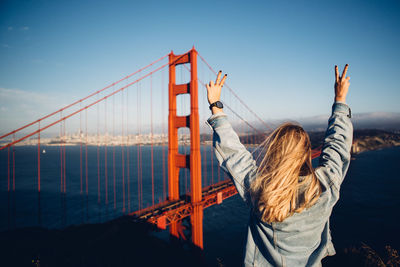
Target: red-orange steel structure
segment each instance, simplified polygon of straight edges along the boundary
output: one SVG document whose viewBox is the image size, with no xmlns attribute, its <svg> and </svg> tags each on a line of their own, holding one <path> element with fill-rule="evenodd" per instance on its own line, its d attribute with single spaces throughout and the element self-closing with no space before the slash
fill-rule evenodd
<svg viewBox="0 0 400 267">
<path fill-rule="evenodd" d="M 203 217 L 202 194 L 201 171 L 200 134 L 199 123 L 198 100 L 197 58 L 197 52 L 194 48 L 184 55 L 174 55 L 172 51 L 169 55 L 169 97 L 168 138 L 169 142 L 168 149 L 168 168 L 169 200 L 174 201 L 179 200 L 180 196 L 179 189 L 179 172 L 180 168 L 188 168 L 190 171 L 191 199 L 191 214 L 192 236 L 192 242 L 199 247 L 203 249 Z M 178 129 L 182 127 L 186 127 L 190 129 L 190 155 L 180 154 L 178 148 Z M 177 116 L 177 96 L 181 94 L 190 94 L 190 114 L 186 116 Z M 176 84 L 176 66 L 182 64 L 187 64 L 190 63 L 190 82 L 186 84 Z M 170 227 L 170 231 L 173 236 L 179 237 L 178 221 L 172 221 Z"/>
</svg>

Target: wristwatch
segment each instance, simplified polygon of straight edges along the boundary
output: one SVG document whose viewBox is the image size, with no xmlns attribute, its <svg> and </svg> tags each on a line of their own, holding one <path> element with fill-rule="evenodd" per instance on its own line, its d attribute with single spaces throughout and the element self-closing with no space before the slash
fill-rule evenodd
<svg viewBox="0 0 400 267">
<path fill-rule="evenodd" d="M 211 111 L 214 106 L 221 109 L 223 108 L 223 103 L 219 101 L 215 101 L 217 102 L 212 103 L 209 107 Z"/>
</svg>

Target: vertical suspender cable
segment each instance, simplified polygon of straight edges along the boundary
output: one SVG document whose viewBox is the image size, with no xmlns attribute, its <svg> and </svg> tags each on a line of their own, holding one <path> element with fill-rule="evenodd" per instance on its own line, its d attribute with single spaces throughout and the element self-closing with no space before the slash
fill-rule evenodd
<svg viewBox="0 0 400 267">
<path fill-rule="evenodd" d="M 40 227 L 41 223 L 41 217 L 40 200 L 40 186 L 41 180 L 40 182 L 41 175 L 41 171 L 40 154 L 40 120 L 38 123 L 39 132 L 38 133 L 38 163 L 37 169 L 38 167 L 38 224 Z"/>
<path fill-rule="evenodd" d="M 122 170 L 122 177 L 123 203 L 122 212 L 125 213 L 125 164 L 124 159 L 125 161 L 124 148 L 124 112 L 123 105 L 124 107 L 123 96 L 123 90 L 121 93 L 121 135 L 121 139 L 123 140 L 120 140 L 121 144 Z"/>
<path fill-rule="evenodd" d="M 10 189 L 10 147 L 8 147 L 7 166 L 7 190 L 9 193 Z"/>
<path fill-rule="evenodd" d="M 41 168 L 40 161 L 40 120 L 38 123 L 39 132 L 38 133 L 38 160 L 37 164 L 38 163 L 37 169 L 38 167 L 38 192 L 40 192 L 40 183 L 41 173 L 40 166 Z"/>
<path fill-rule="evenodd" d="M 152 74 L 150 77 L 150 111 L 151 131 L 150 135 L 151 147 L 151 174 L 152 192 L 152 204 L 154 207 L 154 167 L 153 148 L 153 118 L 152 93 Z"/>
<path fill-rule="evenodd" d="M 64 182 L 63 188 L 64 186 L 64 196 L 67 191 L 66 190 L 66 167 L 65 163 L 66 165 L 65 152 L 65 145 L 67 141 L 67 138 L 65 130 L 65 120 L 63 120 L 63 140 L 64 138 L 63 147 L 63 163 L 64 173 L 63 175 L 64 179 L 63 184 Z"/>
<path fill-rule="evenodd" d="M 65 120 L 63 120 L 63 135 L 64 139 L 63 146 L 63 155 L 64 165 L 63 163 L 64 171 L 64 196 L 65 194 L 66 192 L 67 194 L 66 185 L 66 167 L 65 150 L 65 144 L 67 140 L 67 137 L 65 133 Z"/>
<path fill-rule="evenodd" d="M 100 122 L 100 103 L 98 103 L 96 104 L 97 108 L 97 163 L 98 183 L 98 206 L 99 222 L 101 222 L 102 209 L 101 202 L 101 185 L 100 166 Z M 97 94 L 98 96 L 98 101 L 99 99 L 99 94 Z"/>
<path fill-rule="evenodd" d="M 128 214 L 130 211 L 130 173 L 129 150 L 129 107 L 129 101 L 128 88 L 126 91 L 126 133 L 127 137 L 126 144 L 127 164 L 127 194 L 128 210 Z"/>
<path fill-rule="evenodd" d="M 141 158 L 140 147 L 141 138 L 140 133 L 140 87 L 138 82 L 137 87 L 137 105 L 136 103 L 137 109 L 137 167 L 138 191 L 138 210 L 141 210 L 142 208 L 141 197 L 141 161 L 140 156 Z"/>
<path fill-rule="evenodd" d="M 61 217 L 60 221 L 63 222 L 64 219 L 63 214 L 63 172 L 63 156 L 62 141 L 63 143 L 62 134 L 62 123 L 60 123 L 60 132 L 59 136 L 60 144 L 59 142 L 60 154 L 60 200 L 61 210 L 60 208 L 61 213 Z M 62 118 L 62 110 L 60 113 L 60 117 Z"/>
<path fill-rule="evenodd" d="M 80 112 L 80 123 L 79 130 L 80 148 L 80 193 L 82 196 L 83 190 L 83 171 L 82 154 L 82 112 Z M 80 107 L 81 109 L 81 104 Z"/>
<path fill-rule="evenodd" d="M 140 163 L 139 167 L 140 173 L 140 197 L 141 197 L 140 201 L 142 208 L 144 207 L 143 200 L 144 200 L 143 193 L 143 168 L 142 163 L 143 165 L 142 150 L 142 145 L 143 144 L 139 143 L 139 157 Z M 140 142 L 144 141 L 143 140 L 141 134 L 142 127 L 141 122 L 141 83 L 139 86 L 139 109 L 139 130 Z"/>
<path fill-rule="evenodd" d="M 66 139 L 65 120 L 62 121 L 63 125 L 63 164 L 63 179 L 64 177 L 63 184 L 63 195 L 64 219 L 64 226 L 66 225 L 67 219 L 66 214 L 67 216 L 66 203 L 66 146 L 65 148 Z"/>
<path fill-rule="evenodd" d="M 63 162 L 62 155 L 63 157 L 62 144 L 63 140 L 62 139 L 62 123 L 60 123 L 60 131 L 59 136 L 60 144 L 59 142 L 60 154 L 60 191 L 62 194 L 63 190 Z M 60 114 L 60 118 L 62 118 L 62 111 Z"/>
<path fill-rule="evenodd" d="M 97 136 L 96 140 L 97 146 L 97 181 L 98 183 L 97 188 L 97 192 L 98 196 L 97 200 L 99 208 L 99 214 L 101 213 L 100 206 L 101 197 L 100 194 L 100 153 L 99 134 L 99 104 L 97 104 Z M 99 100 L 99 95 L 97 94 L 98 97 L 97 97 Z"/>
<path fill-rule="evenodd" d="M 14 229 L 16 226 L 16 210 L 15 189 L 16 185 L 15 166 L 15 146 L 12 146 L 12 162 L 13 168 L 12 166 L 13 180 L 13 188 L 12 192 L 13 198 L 13 223 Z M 15 134 L 13 134 L 13 142 L 15 139 Z"/>
<path fill-rule="evenodd" d="M 108 162 L 107 160 L 108 156 L 107 149 L 108 143 L 108 139 L 107 120 L 107 99 L 105 99 L 105 113 L 104 111 L 105 117 L 104 119 L 105 123 L 105 136 L 104 149 L 105 169 L 104 167 L 105 175 L 105 203 L 108 208 Z"/>
<path fill-rule="evenodd" d="M 89 202 L 88 193 L 88 138 L 87 119 L 87 109 L 85 109 L 85 178 L 86 204 L 86 216 L 87 222 L 89 219 L 88 202 Z"/>
<path fill-rule="evenodd" d="M 10 147 L 8 147 L 7 167 L 7 169 L 8 176 L 7 183 L 8 201 L 8 228 L 11 229 L 11 225 L 10 222 L 11 222 L 10 218 L 11 213 L 10 194 Z"/>
<path fill-rule="evenodd" d="M 12 172 L 13 174 L 13 192 L 15 192 L 15 148 L 16 147 L 12 146 L 12 152 L 13 156 L 12 154 L 13 168 Z M 15 134 L 13 134 L 13 139 L 15 139 Z"/>
<path fill-rule="evenodd" d="M 113 95 L 113 186 L 114 204 L 114 210 L 116 210 L 116 171 L 115 150 L 115 145 L 116 147 L 115 138 L 115 95 Z"/>
<path fill-rule="evenodd" d="M 144 200 L 143 195 L 143 168 L 142 163 L 143 165 L 142 152 L 142 145 L 143 144 L 139 143 L 139 157 L 140 163 L 139 167 L 140 173 L 140 201 L 142 208 L 144 207 L 143 200 Z M 139 84 L 139 106 L 138 104 L 139 112 L 139 129 L 140 143 L 143 140 L 141 134 L 142 127 L 141 122 L 141 84 Z"/>
<path fill-rule="evenodd" d="M 80 188 L 81 204 L 81 208 L 82 214 L 81 212 L 82 218 L 82 224 L 84 221 L 84 210 L 83 191 L 83 164 L 82 159 L 83 161 L 82 154 L 82 147 L 83 143 L 82 136 L 82 112 L 79 112 L 79 131 L 80 149 Z M 81 101 L 80 100 L 80 110 L 82 105 Z"/>
</svg>

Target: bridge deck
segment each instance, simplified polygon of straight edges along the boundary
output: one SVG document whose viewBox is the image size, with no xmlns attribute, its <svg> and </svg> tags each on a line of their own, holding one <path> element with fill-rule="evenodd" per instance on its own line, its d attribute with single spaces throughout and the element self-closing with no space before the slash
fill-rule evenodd
<svg viewBox="0 0 400 267">
<path fill-rule="evenodd" d="M 133 212 L 129 214 L 152 223 L 157 224 L 160 228 L 164 228 L 173 222 L 177 222 L 190 215 L 194 206 L 190 201 L 190 196 L 184 196 L 180 200 L 174 201 L 166 201 L 139 211 Z M 231 180 L 225 180 L 213 185 L 203 188 L 202 195 L 202 200 L 199 204 L 206 208 L 216 204 L 220 204 L 224 200 L 236 194 L 237 190 Z"/>
</svg>

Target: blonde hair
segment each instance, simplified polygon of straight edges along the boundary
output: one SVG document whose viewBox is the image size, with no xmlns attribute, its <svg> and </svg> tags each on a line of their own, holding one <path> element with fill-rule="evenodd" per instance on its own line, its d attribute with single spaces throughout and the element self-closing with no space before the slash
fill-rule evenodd
<svg viewBox="0 0 400 267">
<path fill-rule="evenodd" d="M 308 135 L 301 126 L 290 123 L 285 123 L 272 132 L 261 145 L 264 156 L 259 166 L 255 180 L 250 184 L 250 193 L 254 205 L 260 214 L 262 221 L 270 223 L 273 222 L 281 222 L 286 218 L 297 212 L 298 213 L 311 206 L 317 201 L 321 193 L 321 186 L 319 181 L 315 175 L 311 162 L 311 143 Z"/>
</svg>

